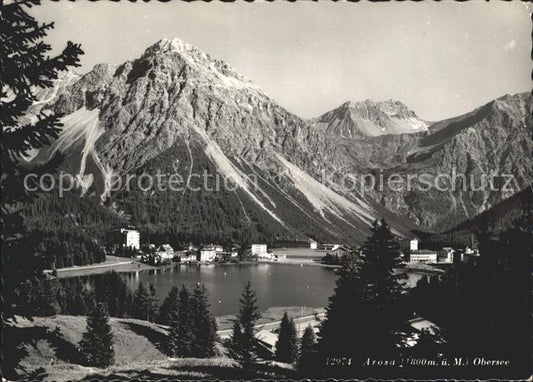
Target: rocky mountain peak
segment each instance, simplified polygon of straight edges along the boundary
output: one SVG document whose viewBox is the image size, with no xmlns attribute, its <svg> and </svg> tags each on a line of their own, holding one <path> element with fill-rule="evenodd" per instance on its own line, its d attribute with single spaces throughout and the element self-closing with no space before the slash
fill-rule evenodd
<svg viewBox="0 0 533 382">
<path fill-rule="evenodd" d="M 346 138 L 359 138 L 369 136 L 375 136 L 387 134 L 395 134 L 412 133 L 427 130 L 428 123 L 422 120 L 402 102 L 393 100 L 381 101 L 376 101 L 369 99 L 356 102 L 350 101 L 346 102 L 339 107 L 317 118 L 317 121 L 321 127 L 325 129 L 328 135 L 334 135 Z"/>
<path fill-rule="evenodd" d="M 195 71 L 208 80 L 219 86 L 231 88 L 236 88 L 259 89 L 258 87 L 230 66 L 227 62 L 214 58 L 199 48 L 178 38 L 165 38 L 148 47 L 139 59 L 141 61 L 150 61 L 158 64 L 162 67 L 184 65 Z"/>
<path fill-rule="evenodd" d="M 352 101 L 345 102 L 339 109 L 344 110 L 351 110 L 362 115 L 371 114 L 375 117 L 378 117 L 378 114 L 383 113 L 391 117 L 404 118 L 418 118 L 415 112 L 409 109 L 406 105 L 399 101 L 390 99 L 385 101 L 377 101 L 370 99 L 356 102 Z"/>
<path fill-rule="evenodd" d="M 531 100 L 532 98 L 531 93 L 525 92 L 524 93 L 508 94 L 498 98 L 494 102 L 494 107 L 499 108 L 505 108 L 513 114 L 518 114 L 522 115 L 524 111 L 528 111 L 531 112 Z M 524 110 L 527 108 L 528 110 Z"/>
<path fill-rule="evenodd" d="M 168 51 L 185 52 L 196 51 L 200 50 L 195 46 L 178 38 L 174 37 L 175 38 L 166 38 L 162 39 L 149 47 L 146 51 L 160 51 L 164 52 Z"/>
</svg>

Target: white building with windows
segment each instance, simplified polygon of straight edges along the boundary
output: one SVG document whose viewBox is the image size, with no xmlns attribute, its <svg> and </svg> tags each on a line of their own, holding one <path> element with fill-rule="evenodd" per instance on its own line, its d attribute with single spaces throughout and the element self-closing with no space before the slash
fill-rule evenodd
<svg viewBox="0 0 533 382">
<path fill-rule="evenodd" d="M 265 244 L 252 244 L 251 247 L 251 254 L 254 255 L 261 256 L 267 254 L 267 245 Z"/>
<path fill-rule="evenodd" d="M 310 249 L 316 250 L 317 248 L 318 250 L 318 242 L 317 242 L 313 240 L 311 240 L 310 243 Z"/>
<path fill-rule="evenodd" d="M 122 228 L 121 227 L 120 232 L 124 238 L 123 245 L 136 249 L 140 249 L 140 234 L 138 230 Z"/>
<path fill-rule="evenodd" d="M 410 253 L 409 256 L 409 263 L 416 263 L 433 264 L 438 262 L 438 254 L 436 251 L 426 250 L 418 250 L 420 251 L 415 251 Z"/>
<path fill-rule="evenodd" d="M 163 244 L 158 248 L 157 253 L 161 258 L 162 259 L 169 260 L 173 259 L 174 255 L 174 249 L 168 244 Z"/>
<path fill-rule="evenodd" d="M 205 247 L 200 250 L 200 261 L 203 262 L 212 262 L 216 259 L 217 252 L 216 248 L 213 246 L 207 246 L 209 247 Z"/>
<path fill-rule="evenodd" d="M 419 243 L 418 239 L 414 238 L 412 239 L 405 239 L 400 241 L 400 246 L 402 250 L 407 251 L 418 251 L 419 247 Z"/>
</svg>

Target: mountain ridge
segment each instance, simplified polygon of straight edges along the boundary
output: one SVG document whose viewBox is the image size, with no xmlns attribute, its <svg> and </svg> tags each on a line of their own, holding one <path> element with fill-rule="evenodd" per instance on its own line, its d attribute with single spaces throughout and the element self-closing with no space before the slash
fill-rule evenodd
<svg viewBox="0 0 533 382">
<path fill-rule="evenodd" d="M 35 162 L 48 160 L 58 150 L 68 154 L 69 160 L 63 168 L 71 173 L 94 176 L 91 188 L 83 191 L 108 196 L 111 175 L 155 171 L 154 162 L 171 171 L 178 159 L 182 177 L 207 168 L 213 173 L 234 178 L 239 186 L 235 192 L 216 195 L 193 195 L 188 192 L 170 197 L 158 194 L 154 205 L 160 205 L 164 199 L 179 213 L 191 214 L 185 219 L 165 215 L 170 231 L 189 230 L 188 224 L 204 212 L 188 210 L 185 200 L 192 204 L 213 203 L 225 206 L 219 211 L 214 207 L 213 224 L 223 232 L 250 229 L 254 235 L 286 236 L 362 240 L 373 218 L 390 215 L 397 233 L 405 234 L 414 226 L 433 229 L 443 227 L 442 220 L 450 220 L 450 225 L 470 216 L 475 207 L 465 207 L 466 217 L 454 207 L 445 213 L 433 201 L 443 195 L 369 190 L 365 193 L 339 186 L 341 174 L 363 174 L 380 169 L 405 175 L 449 170 L 455 163 L 478 175 L 497 168 L 509 169 L 513 161 L 519 160 L 517 169 L 512 169 L 519 177 L 520 188 L 531 177 L 527 170 L 528 158 L 506 151 L 499 159 L 490 154 L 492 148 L 509 140 L 511 133 L 498 125 L 506 124 L 523 133 L 527 126 L 524 104 L 532 101 L 526 95 L 520 96 L 521 106 L 517 108 L 513 97 L 504 102 L 513 103 L 482 115 L 474 110 L 471 118 L 461 116 L 432 124 L 428 131 L 412 131 L 413 125 L 405 125 L 410 133 L 349 136 L 324 133 L 315 120 L 305 120 L 287 111 L 227 64 L 178 39 L 166 39 L 149 46 L 140 57 L 117 66 L 100 64 L 58 93 L 45 107 L 66 114 L 64 130 L 57 142 L 37 155 Z M 422 121 L 400 101 L 368 101 L 344 103 L 344 111 L 371 119 L 379 117 L 384 128 L 390 127 L 390 120 Z M 133 224 L 160 228 L 158 212 L 150 208 L 132 214 Z M 115 194 L 123 208 L 136 209 L 134 203 L 142 199 L 136 192 Z M 473 154 L 482 163 L 488 156 L 491 160 L 482 171 L 472 171 L 468 167 Z M 256 189 L 246 188 L 245 174 L 257 174 L 259 185 Z M 444 198 L 452 206 L 465 202 L 463 196 L 450 194 Z M 481 131 L 470 132 L 473 125 L 479 125 L 497 134 L 492 139 Z M 487 207 L 501 200 L 502 196 L 483 197 Z M 518 148 L 525 153 L 531 144 L 520 137 Z M 335 174 L 324 185 L 320 177 L 323 172 Z M 238 217 L 227 220 L 224 215 L 230 212 Z M 228 230 L 221 225 L 234 225 Z M 468 200 L 479 196 L 467 195 Z"/>
</svg>

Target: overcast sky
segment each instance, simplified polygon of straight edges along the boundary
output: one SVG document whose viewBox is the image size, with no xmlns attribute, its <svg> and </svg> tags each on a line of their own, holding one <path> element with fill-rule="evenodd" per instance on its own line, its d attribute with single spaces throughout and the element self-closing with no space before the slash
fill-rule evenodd
<svg viewBox="0 0 533 382">
<path fill-rule="evenodd" d="M 461 114 L 505 94 L 531 90 L 531 6 L 520 2 L 471 1 L 467 3 L 447 2 L 335 3 L 329 2 L 267 3 L 139 2 L 53 2 L 44 0 L 43 5 L 30 11 L 41 21 L 55 21 L 56 28 L 46 40 L 56 47 L 62 47 L 68 39 L 82 44 L 83 51 L 81 73 L 88 71 L 97 63 L 106 62 L 114 65 L 139 56 L 146 47 L 165 37 L 177 37 L 197 46 L 214 57 L 222 59 L 257 84 L 281 105 L 302 117 L 317 116 L 349 100 L 401 100 L 424 119 L 434 121 Z"/>
</svg>

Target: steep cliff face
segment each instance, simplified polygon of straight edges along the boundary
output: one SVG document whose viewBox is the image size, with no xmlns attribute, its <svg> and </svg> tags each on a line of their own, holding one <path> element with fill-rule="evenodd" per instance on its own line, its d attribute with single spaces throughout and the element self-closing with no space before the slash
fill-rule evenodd
<svg viewBox="0 0 533 382">
<path fill-rule="evenodd" d="M 227 64 L 178 39 L 165 39 L 149 47 L 140 58 L 114 67 L 104 64 L 97 65 L 91 72 L 58 85 L 58 91 L 45 93 L 39 107 L 65 113 L 63 133 L 54 144 L 38 153 L 34 161 L 46 161 L 59 150 L 67 155 L 63 170 L 79 176 L 82 192 L 110 198 L 131 218 L 131 223 L 155 232 L 187 232 L 191 235 L 208 232 L 215 238 L 244 235 L 250 238 L 287 238 L 360 241 L 368 232 L 369 225 L 375 217 L 386 216 L 398 232 L 405 234 L 410 229 L 440 230 L 471 217 L 525 187 L 532 180 L 529 137 L 531 96 L 527 94 L 503 97 L 463 116 L 432 124 L 430 128 L 402 103 L 392 101 L 348 103 L 314 121 L 306 121 L 285 110 Z M 496 172 L 508 172 L 516 178 L 515 191 L 457 190 L 453 191 L 425 190 L 422 174 L 431 179 L 454 171 L 478 177 Z M 152 190 L 145 193 L 137 187 L 110 193 L 113 176 L 153 174 L 178 174 L 185 183 L 194 177 L 195 187 L 177 192 Z M 404 178 L 413 177 L 411 189 L 363 188 L 358 180 L 354 181 L 358 187 L 341 187 L 344 174 L 360 175 L 371 173 L 378 177 L 397 173 Z M 204 173 L 231 180 L 237 187 L 208 192 L 195 175 Z M 217 179 L 211 177 L 206 183 L 211 191 Z"/>
<path fill-rule="evenodd" d="M 345 138 L 357 138 L 390 134 L 394 134 L 411 133 L 421 131 L 426 131 L 428 127 L 428 123 L 422 120 L 412 111 L 407 108 L 407 106 L 398 101 L 385 101 L 377 102 L 370 100 L 366 100 L 361 102 L 347 102 L 335 109 L 324 114 L 316 119 L 317 128 L 322 129 L 328 136 L 337 136 Z"/>
</svg>

